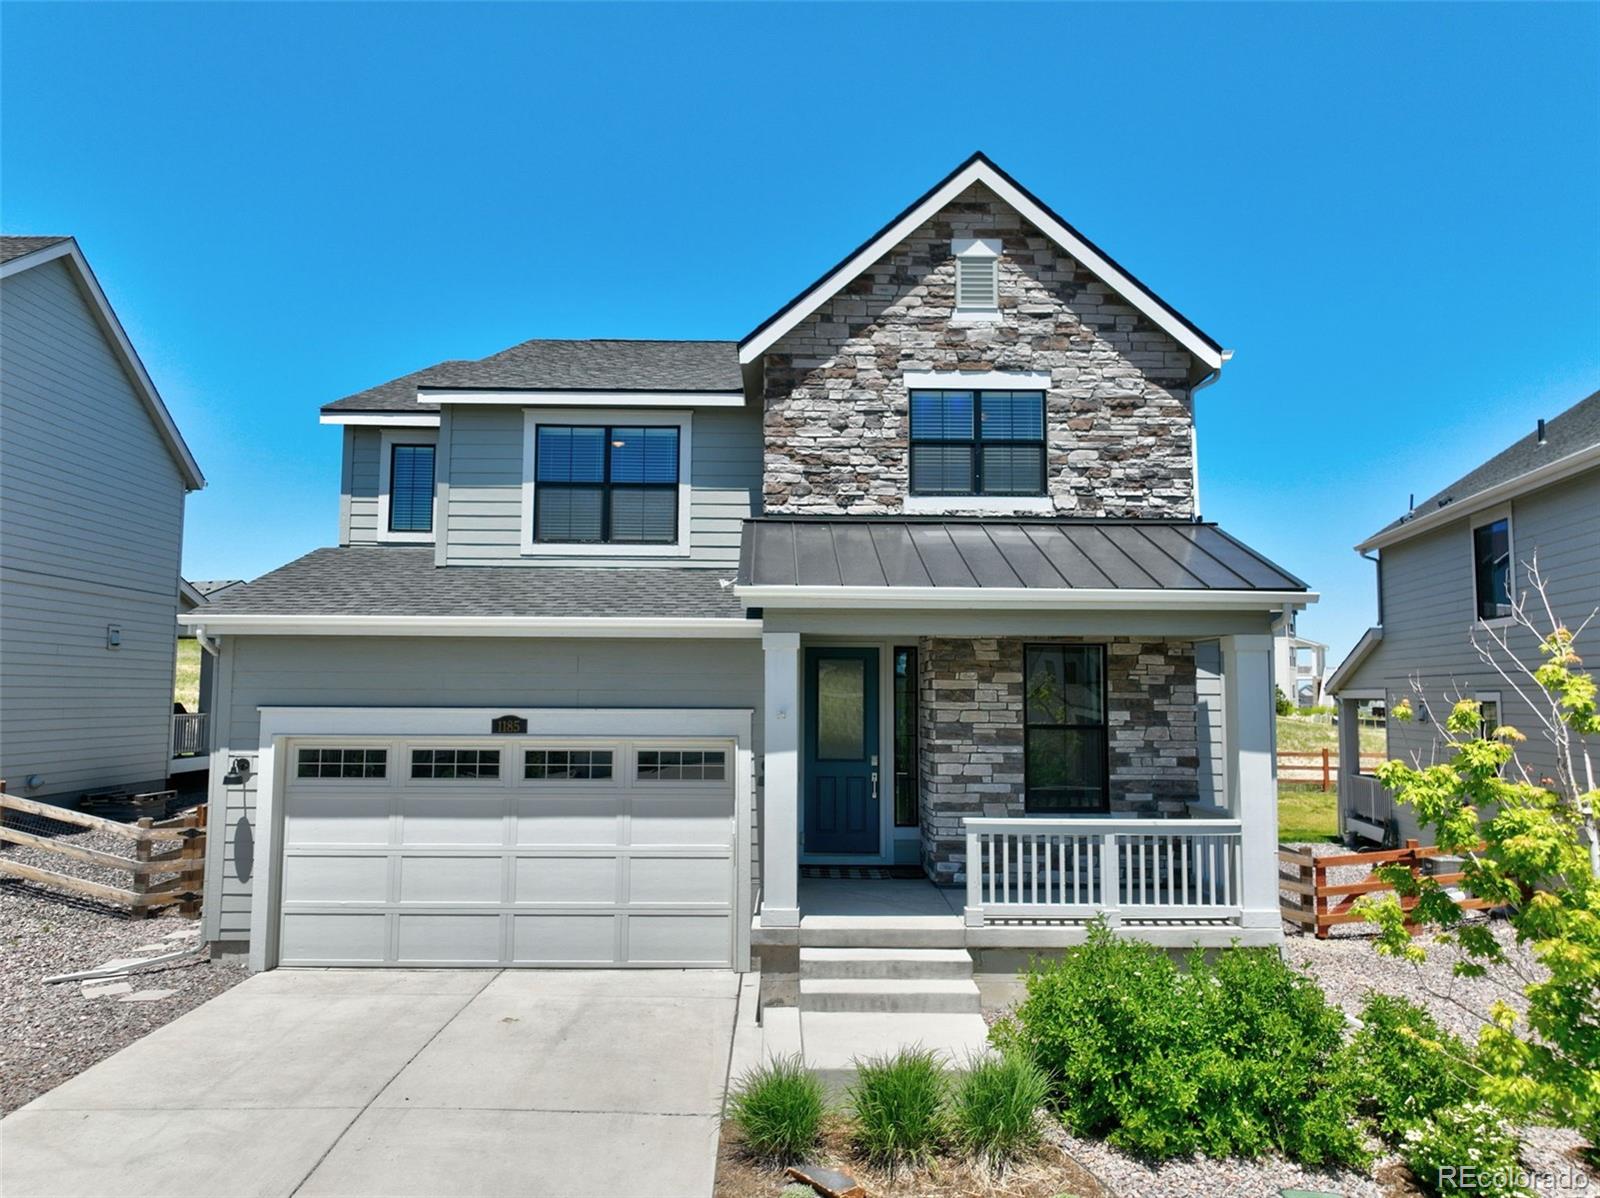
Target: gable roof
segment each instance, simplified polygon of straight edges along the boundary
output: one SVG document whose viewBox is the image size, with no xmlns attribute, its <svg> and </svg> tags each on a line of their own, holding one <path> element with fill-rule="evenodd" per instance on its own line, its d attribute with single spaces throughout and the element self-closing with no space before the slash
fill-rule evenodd
<svg viewBox="0 0 1600 1198">
<path fill-rule="evenodd" d="M 1323 689 L 1330 694 L 1338 694 L 1353 678 L 1355 673 L 1376 647 L 1383 641 L 1383 630 L 1381 626 L 1374 626 L 1367 629 L 1347 656 L 1326 679 Z"/>
<path fill-rule="evenodd" d="M 739 358 L 743 364 L 755 360 L 778 340 L 889 251 L 925 221 L 976 182 L 986 185 L 1059 246 L 1212 370 L 1220 370 L 1230 353 L 1154 292 L 981 152 L 976 152 L 801 293 L 760 324 L 740 342 Z"/>
<path fill-rule="evenodd" d="M 428 391 L 483 390 L 577 392 L 670 392 L 744 395 L 736 342 L 608 339 L 578 340 L 533 339 L 477 360 L 449 360 L 324 405 L 322 412 L 436 412 L 438 404 L 429 400 Z"/>
<path fill-rule="evenodd" d="M 146 409 L 184 478 L 187 491 L 205 487 L 205 478 L 75 240 L 71 237 L 0 236 L 0 278 L 7 278 L 49 262 L 62 261 L 74 277 L 114 354 L 119 360 L 141 402 Z"/>
<path fill-rule="evenodd" d="M 1356 547 L 1363 552 L 1402 541 L 1465 513 L 1472 507 L 1498 502 L 1557 480 L 1572 472 L 1600 464 L 1600 391 L 1595 392 L 1544 423 L 1544 440 L 1540 441 L 1537 426 L 1511 445 L 1414 507 L 1410 513 L 1391 522 Z"/>
</svg>

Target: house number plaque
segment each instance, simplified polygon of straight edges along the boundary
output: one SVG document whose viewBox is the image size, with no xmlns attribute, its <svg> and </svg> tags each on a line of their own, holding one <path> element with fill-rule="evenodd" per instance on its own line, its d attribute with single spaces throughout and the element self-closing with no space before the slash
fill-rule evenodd
<svg viewBox="0 0 1600 1198">
<path fill-rule="evenodd" d="M 491 732 L 495 734 L 525 734 L 528 729 L 527 719 L 513 715 L 503 715 L 492 720 L 491 727 Z"/>
</svg>

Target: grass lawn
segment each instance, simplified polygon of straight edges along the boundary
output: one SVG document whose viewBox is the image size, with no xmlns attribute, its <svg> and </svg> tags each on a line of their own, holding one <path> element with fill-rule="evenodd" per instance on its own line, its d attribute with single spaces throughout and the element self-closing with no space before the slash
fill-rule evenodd
<svg viewBox="0 0 1600 1198">
<path fill-rule="evenodd" d="M 1330 720 L 1302 717 L 1280 717 L 1276 719 L 1278 750 L 1282 752 L 1314 752 L 1325 748 L 1337 750 L 1337 728 Z M 1361 731 L 1361 749 L 1363 753 L 1381 753 L 1386 751 L 1384 730 L 1380 727 L 1363 727 Z"/>
<path fill-rule="evenodd" d="M 1317 841 L 1337 840 L 1337 792 L 1333 790 L 1323 793 L 1317 785 L 1279 783 L 1279 843 Z"/>
<path fill-rule="evenodd" d="M 199 702 L 200 647 L 197 639 L 178 639 L 177 644 L 177 653 L 174 690 L 174 700 L 183 705 L 185 710 L 191 712 L 197 711 Z"/>
</svg>

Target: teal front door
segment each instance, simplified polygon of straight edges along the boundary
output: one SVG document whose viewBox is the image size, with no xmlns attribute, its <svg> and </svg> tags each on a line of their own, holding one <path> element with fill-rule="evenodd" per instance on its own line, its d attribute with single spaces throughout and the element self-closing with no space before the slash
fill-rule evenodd
<svg viewBox="0 0 1600 1198">
<path fill-rule="evenodd" d="M 805 807 L 804 848 L 809 855 L 845 854 L 876 855 L 880 852 L 879 650 L 867 648 L 811 648 L 806 651 Z"/>
</svg>

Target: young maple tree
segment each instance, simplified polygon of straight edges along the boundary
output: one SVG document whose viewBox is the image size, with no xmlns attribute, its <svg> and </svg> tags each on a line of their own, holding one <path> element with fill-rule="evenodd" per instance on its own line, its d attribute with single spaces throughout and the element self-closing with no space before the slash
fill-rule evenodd
<svg viewBox="0 0 1600 1198">
<path fill-rule="evenodd" d="M 1537 776 L 1518 760 L 1516 746 L 1527 738 L 1513 726 L 1484 729 L 1480 703 L 1467 698 L 1456 701 L 1442 730 L 1446 759 L 1425 765 L 1392 760 L 1378 767 L 1375 774 L 1399 802 L 1410 806 L 1444 852 L 1462 857 L 1464 890 L 1505 910 L 1516 940 L 1542 969 L 1526 970 L 1485 922 L 1468 922 L 1444 886 L 1396 865 L 1374 871 L 1415 905 L 1407 912 L 1395 895 L 1365 898 L 1357 907 L 1379 926 L 1378 952 L 1421 962 L 1430 950 L 1410 936 L 1406 920 L 1438 932 L 1435 943 L 1455 952 L 1454 974 L 1462 977 L 1513 976 L 1527 1005 L 1523 1019 L 1505 1000 L 1497 1001 L 1480 1032 L 1475 1058 L 1482 1096 L 1512 1117 L 1552 1120 L 1579 1129 L 1594 1147 L 1600 1143 L 1600 793 L 1584 738 L 1600 736 L 1596 683 L 1574 648 L 1589 619 L 1573 632 L 1555 617 L 1535 558 L 1529 565 L 1529 586 L 1505 628 L 1475 630 L 1473 645 L 1530 709 L 1554 751 L 1554 777 Z M 1511 650 L 1511 638 L 1531 633 L 1539 645 L 1540 664 L 1528 665 Z M 1411 703 L 1401 700 L 1393 714 L 1403 721 L 1413 717 Z M 1528 613 L 1529 599 L 1537 599 L 1538 619 Z"/>
</svg>

